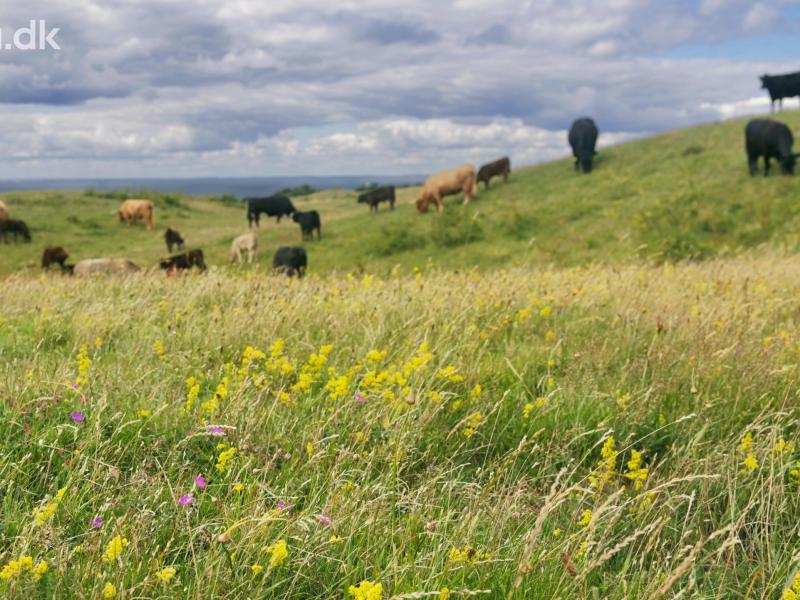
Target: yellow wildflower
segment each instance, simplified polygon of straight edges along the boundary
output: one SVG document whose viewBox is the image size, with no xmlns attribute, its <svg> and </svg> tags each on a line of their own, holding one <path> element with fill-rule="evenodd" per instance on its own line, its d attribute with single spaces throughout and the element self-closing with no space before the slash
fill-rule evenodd
<svg viewBox="0 0 800 600">
<path fill-rule="evenodd" d="M 40 561 L 33 570 L 34 578 L 36 580 L 40 580 L 44 575 L 47 571 L 48 567 L 48 563 L 45 561 Z"/>
<path fill-rule="evenodd" d="M 382 600 L 383 596 L 382 583 L 373 583 L 363 579 L 358 586 L 350 586 L 348 590 L 349 594 L 356 600 Z"/>
<path fill-rule="evenodd" d="M 578 522 L 578 525 L 582 527 L 588 527 L 591 522 L 593 515 L 592 511 L 587 509 L 581 513 L 581 517 Z"/>
<path fill-rule="evenodd" d="M 104 598 L 108 600 L 114 598 L 117 594 L 117 590 L 115 586 L 110 582 L 106 582 L 102 593 Z"/>
<path fill-rule="evenodd" d="M 156 573 L 156 578 L 165 583 L 166 583 L 173 579 L 176 573 L 176 569 L 172 567 L 165 567 Z"/>
<path fill-rule="evenodd" d="M 228 464 L 234 457 L 237 451 L 235 447 L 231 447 L 228 449 L 223 451 L 218 455 L 217 462 L 215 466 L 218 471 L 223 472 L 228 468 Z"/>
<path fill-rule="evenodd" d="M 449 588 L 445 587 L 443 587 L 439 592 L 438 596 L 438 600 L 449 600 L 451 595 Z"/>
<path fill-rule="evenodd" d="M 624 476 L 633 482 L 635 490 L 641 490 L 648 476 L 649 472 L 648 467 L 641 467 L 642 460 L 641 453 L 635 450 L 631 450 L 631 458 L 627 464 L 628 470 Z"/>
<path fill-rule="evenodd" d="M 253 575 L 253 576 L 257 576 L 258 575 L 263 571 L 263 567 L 261 565 L 257 564 L 253 564 L 250 568 Z"/>
<path fill-rule="evenodd" d="M 118 534 L 110 541 L 102 557 L 103 562 L 113 562 L 120 556 L 124 549 L 128 544 L 127 538 L 123 538 Z"/>
<path fill-rule="evenodd" d="M 271 555 L 269 566 L 270 569 L 280 566 L 288 556 L 288 548 L 285 540 L 281 539 L 268 547 L 267 552 Z"/>
<path fill-rule="evenodd" d="M 480 412 L 476 412 L 469 417 L 466 421 L 466 427 L 463 432 L 463 434 L 466 438 L 470 438 L 477 430 L 481 424 L 483 418 Z"/>
<path fill-rule="evenodd" d="M 616 460 L 618 453 L 615 448 L 615 441 L 613 436 L 609 436 L 601 450 L 601 459 L 597 467 L 589 476 L 590 485 L 600 493 L 613 480 L 617 473 L 616 468 Z"/>
</svg>

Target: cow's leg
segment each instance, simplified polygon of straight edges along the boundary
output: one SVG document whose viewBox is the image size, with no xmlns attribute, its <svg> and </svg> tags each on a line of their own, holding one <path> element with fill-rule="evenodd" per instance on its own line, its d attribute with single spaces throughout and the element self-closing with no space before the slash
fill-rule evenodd
<svg viewBox="0 0 800 600">
<path fill-rule="evenodd" d="M 770 158 L 769 156 L 765 156 L 764 161 L 765 162 L 764 175 L 766 178 L 769 174 L 770 166 Z"/>
<path fill-rule="evenodd" d="M 504 184 L 507 183 L 508 179 L 509 173 L 508 171 L 505 171 L 503 175 L 503 178 Z"/>
<path fill-rule="evenodd" d="M 750 176 L 755 176 L 757 172 L 758 162 L 758 156 L 748 155 L 748 162 L 749 172 Z"/>
<path fill-rule="evenodd" d="M 318 226 L 317 229 L 318 240 L 321 240 L 321 226 Z"/>
</svg>

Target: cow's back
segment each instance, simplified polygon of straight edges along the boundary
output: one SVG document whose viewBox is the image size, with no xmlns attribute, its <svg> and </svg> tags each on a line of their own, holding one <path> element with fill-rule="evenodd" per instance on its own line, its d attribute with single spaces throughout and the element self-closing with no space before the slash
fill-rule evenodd
<svg viewBox="0 0 800 600">
<path fill-rule="evenodd" d="M 74 271 L 75 275 L 82 276 L 97 274 L 130 273 L 140 271 L 139 267 L 129 260 L 120 258 L 101 258 L 99 259 L 86 259 L 78 262 L 75 266 Z"/>
</svg>

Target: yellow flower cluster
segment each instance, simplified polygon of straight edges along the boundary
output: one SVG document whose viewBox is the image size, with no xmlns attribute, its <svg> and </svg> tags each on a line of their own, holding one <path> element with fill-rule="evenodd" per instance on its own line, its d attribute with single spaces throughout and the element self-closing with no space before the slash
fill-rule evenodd
<svg viewBox="0 0 800 600">
<path fill-rule="evenodd" d="M 200 392 L 200 382 L 193 376 L 189 376 L 186 381 L 187 392 L 186 407 L 186 411 L 190 412 L 193 410 L 195 403 L 199 396 Z"/>
<path fill-rule="evenodd" d="M 578 521 L 578 525 L 582 527 L 587 527 L 591 522 L 593 516 L 593 512 L 587 509 L 582 512 L 579 520 Z"/>
<path fill-rule="evenodd" d="M 742 462 L 743 466 L 743 472 L 750 473 L 758 469 L 759 465 L 758 461 L 753 451 L 753 435 L 749 432 L 741 438 L 738 449 L 745 456 Z"/>
<path fill-rule="evenodd" d="M 156 340 L 153 345 L 155 353 L 160 360 L 165 360 L 165 349 L 163 344 L 161 340 Z"/>
<path fill-rule="evenodd" d="M 229 466 L 228 464 L 234 457 L 237 451 L 235 447 L 226 448 L 226 444 L 219 444 L 216 449 L 220 450 L 215 467 L 219 472 L 225 472 Z"/>
<path fill-rule="evenodd" d="M 617 476 L 616 463 L 618 452 L 615 448 L 615 440 L 613 436 L 609 436 L 601 450 L 601 459 L 597 467 L 589 476 L 589 482 L 592 488 L 601 493 L 613 480 Z"/>
<path fill-rule="evenodd" d="M 469 416 L 466 421 L 466 426 L 463 431 L 463 435 L 467 438 L 471 438 L 480 426 L 482 422 L 483 418 L 480 412 L 476 412 Z"/>
<path fill-rule="evenodd" d="M 266 549 L 270 556 L 269 568 L 272 569 L 281 566 L 288 556 L 288 548 L 285 540 L 281 539 L 271 545 Z"/>
<path fill-rule="evenodd" d="M 781 600 L 800 600 L 800 572 L 795 574 L 791 586 L 784 591 L 781 597 Z"/>
<path fill-rule="evenodd" d="M 117 590 L 115 586 L 110 582 L 106 582 L 103 589 L 102 593 L 104 598 L 108 600 L 114 598 L 117 594 Z"/>
<path fill-rule="evenodd" d="M 456 367 L 451 365 L 439 370 L 436 376 L 438 380 L 446 380 L 452 383 L 458 383 L 464 380 L 463 376 L 458 373 Z"/>
<path fill-rule="evenodd" d="M 64 487 L 59 489 L 54 498 L 43 506 L 34 509 L 33 514 L 35 526 L 41 526 L 51 519 L 55 513 L 68 488 Z"/>
<path fill-rule="evenodd" d="M 23 573 L 28 572 L 32 573 L 34 580 L 38 580 L 42 578 L 48 569 L 48 563 L 45 561 L 41 561 L 34 566 L 34 562 L 32 556 L 28 555 L 23 555 L 17 560 L 10 560 L 0 571 L 0 581 L 9 581 L 20 577 Z"/>
<path fill-rule="evenodd" d="M 102 557 L 103 562 L 114 562 L 122 553 L 128 545 L 128 540 L 120 535 L 119 534 L 111 539 Z"/>
<path fill-rule="evenodd" d="M 523 417 L 527 420 L 530 416 L 531 412 L 535 409 L 539 409 L 544 407 L 547 403 L 546 397 L 537 397 L 533 402 L 529 402 L 525 404 L 523 411 Z"/>
<path fill-rule="evenodd" d="M 91 360 L 89 357 L 89 348 L 88 344 L 84 344 L 79 347 L 79 352 L 76 358 L 78 374 L 74 384 L 77 388 L 81 388 L 88 383 L 88 374 L 91 367 Z"/>
<path fill-rule="evenodd" d="M 634 489 L 638 491 L 642 489 L 649 475 L 649 469 L 646 467 L 642 467 L 642 458 L 641 453 L 635 450 L 631 450 L 631 457 L 627 464 L 628 469 L 624 476 L 634 483 Z"/>
<path fill-rule="evenodd" d="M 173 579 L 177 572 L 175 568 L 171 567 L 165 567 L 159 571 L 155 574 L 156 578 L 165 583 L 167 583 Z"/>
<path fill-rule="evenodd" d="M 356 600 L 382 600 L 383 596 L 383 589 L 381 583 L 373 583 L 367 580 L 362 580 L 358 586 L 350 586 L 348 590 L 349 594 Z"/>
<path fill-rule="evenodd" d="M 485 560 L 489 560 L 492 558 L 491 554 L 480 551 L 469 545 L 467 545 L 462 549 L 455 547 L 451 549 L 448 557 L 450 562 L 458 564 L 460 563 L 472 565 L 479 561 Z"/>
</svg>

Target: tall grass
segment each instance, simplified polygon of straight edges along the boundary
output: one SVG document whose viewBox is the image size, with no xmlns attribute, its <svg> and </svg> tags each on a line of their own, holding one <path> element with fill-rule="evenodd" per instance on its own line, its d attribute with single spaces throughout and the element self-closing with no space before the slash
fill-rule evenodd
<svg viewBox="0 0 800 600">
<path fill-rule="evenodd" d="M 49 565 L 39 580 L 27 569 L 0 582 L 0 594 L 10 598 L 100 597 L 109 583 L 120 598 L 343 598 L 363 580 L 382 585 L 384 598 L 767 598 L 778 597 L 796 571 L 797 460 L 797 370 L 799 351 L 800 270 L 795 261 L 768 257 L 708 262 L 698 266 L 597 266 L 557 270 L 515 269 L 494 273 L 397 270 L 386 277 L 324 276 L 299 281 L 234 271 L 167 279 L 153 275 L 83 281 L 59 277 L 14 277 L 4 283 L 0 300 L 0 499 L 0 568 L 25 555 Z M 284 539 L 289 557 L 270 567 L 270 546 Z M 111 562 L 101 558 L 116 535 L 129 542 Z M 165 566 L 177 569 L 173 580 L 158 579 Z"/>
</svg>

